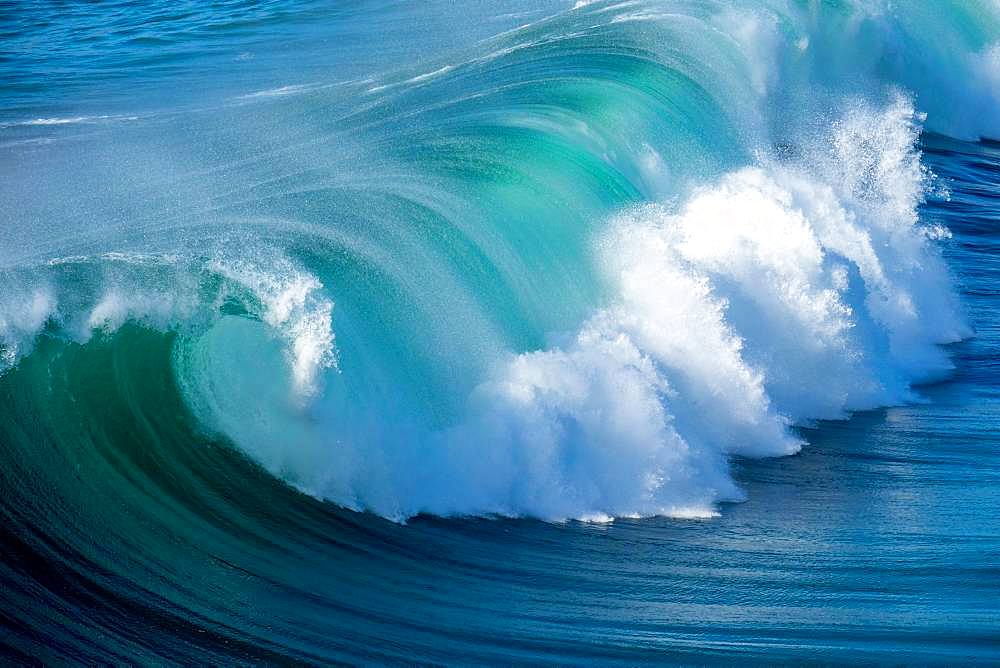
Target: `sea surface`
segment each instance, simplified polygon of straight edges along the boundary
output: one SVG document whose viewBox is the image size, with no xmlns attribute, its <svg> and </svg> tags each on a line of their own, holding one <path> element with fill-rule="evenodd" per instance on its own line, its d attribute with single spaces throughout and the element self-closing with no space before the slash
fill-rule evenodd
<svg viewBox="0 0 1000 668">
<path fill-rule="evenodd" d="M 0 2 L 0 656 L 9 664 L 592 663 L 1000 664 L 1000 142 L 1000 31 L 1000 6 L 990 0 L 686 0 L 442 2 Z"/>
</svg>

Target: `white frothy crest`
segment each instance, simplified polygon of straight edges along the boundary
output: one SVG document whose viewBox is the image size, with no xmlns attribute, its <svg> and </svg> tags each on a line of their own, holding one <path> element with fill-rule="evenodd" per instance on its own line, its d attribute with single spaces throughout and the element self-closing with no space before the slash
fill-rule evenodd
<svg viewBox="0 0 1000 668">
<path fill-rule="evenodd" d="M 916 207 L 923 196 L 926 176 L 914 147 L 920 119 L 902 96 L 883 111 L 855 106 L 804 164 L 767 164 L 738 170 L 695 192 L 676 213 L 661 205 L 641 206 L 615 219 L 599 250 L 620 300 L 595 314 L 567 347 L 516 356 L 497 378 L 481 386 L 473 426 L 459 430 L 464 439 L 489 434 L 489 471 L 480 471 L 505 501 L 499 512 L 575 518 L 630 514 L 707 515 L 716 501 L 740 497 L 727 473 L 726 454 L 764 456 L 794 453 L 802 442 L 788 430 L 789 423 L 844 416 L 848 411 L 911 400 L 910 382 L 928 379 L 948 368 L 948 360 L 937 346 L 968 334 L 959 316 L 944 266 L 917 222 Z M 422 507 L 437 512 L 463 510 L 432 505 Z"/>
<path fill-rule="evenodd" d="M 337 366 L 332 323 L 332 302 L 323 295 L 321 281 L 282 258 L 263 253 L 259 261 L 221 259 L 184 261 L 175 255 L 148 255 L 133 253 L 106 253 L 95 257 L 77 256 L 50 260 L 45 267 L 52 276 L 45 287 L 14 289 L 0 304 L 0 370 L 12 365 L 32 350 L 33 340 L 51 319 L 57 323 L 62 332 L 81 344 L 89 340 L 95 332 L 113 333 L 129 322 L 160 330 L 183 329 L 199 322 L 206 326 L 219 319 L 225 300 L 237 300 L 248 313 L 257 317 L 284 342 L 290 372 L 291 396 L 301 406 L 319 391 L 321 371 Z M 37 275 L 29 275 L 28 280 L 37 280 Z"/>
<path fill-rule="evenodd" d="M 0 302 L 0 372 L 16 363 L 18 359 L 31 350 L 32 343 L 35 337 L 55 311 L 56 303 L 51 291 L 41 286 L 27 292 L 15 291 Z"/>
<path fill-rule="evenodd" d="M 267 269 L 245 261 L 232 262 L 216 261 L 210 266 L 214 271 L 249 290 L 262 305 L 261 318 L 287 341 L 294 393 L 303 400 L 313 396 L 318 390 L 319 375 L 323 369 L 336 367 L 337 363 L 332 325 L 332 301 L 322 296 L 322 283 L 315 277 L 294 267 L 286 261 L 275 259 Z"/>
<path fill-rule="evenodd" d="M 100 329 L 106 332 L 116 331 L 127 321 L 141 322 L 158 329 L 167 329 L 172 322 L 182 321 L 190 317 L 196 306 L 191 295 L 182 293 L 150 291 L 134 289 L 127 292 L 120 286 L 111 286 L 94 306 L 80 330 L 79 336 L 80 340 L 86 340 L 94 330 Z"/>
</svg>

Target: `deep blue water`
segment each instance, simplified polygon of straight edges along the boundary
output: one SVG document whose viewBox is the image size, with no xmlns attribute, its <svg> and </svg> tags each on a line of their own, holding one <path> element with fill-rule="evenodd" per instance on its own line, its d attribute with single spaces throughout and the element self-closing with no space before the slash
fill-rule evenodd
<svg viewBox="0 0 1000 668">
<path fill-rule="evenodd" d="M 991 3 L 745 1 L 324 3 L 0 3 L 0 655 L 13 664 L 555 663 L 1000 664 L 1000 389 L 1000 144 L 980 137 L 1000 136 L 1000 19 Z"/>
</svg>

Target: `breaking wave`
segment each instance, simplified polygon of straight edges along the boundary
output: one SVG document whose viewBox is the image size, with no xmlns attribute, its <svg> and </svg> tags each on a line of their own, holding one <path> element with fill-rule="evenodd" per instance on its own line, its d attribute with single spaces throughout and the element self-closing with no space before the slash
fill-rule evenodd
<svg viewBox="0 0 1000 668">
<path fill-rule="evenodd" d="M 77 173 L 80 158 L 62 134 L 46 145 L 52 156 L 11 179 L 0 199 L 15 216 L 1 260 L 0 351 L 10 392 L 24 393 L 20 411 L 42 415 L 57 402 L 54 386 L 23 380 L 46 364 L 50 374 L 70 355 L 82 366 L 105 364 L 105 347 L 170 360 L 161 370 L 185 411 L 160 418 L 192 421 L 184 428 L 231 444 L 272 473 L 308 494 L 401 521 L 418 514 L 523 516 L 600 521 L 622 516 L 711 516 L 719 503 L 743 498 L 729 474 L 729 458 L 790 455 L 805 445 L 796 427 L 874 407 L 921 400 L 913 386 L 945 377 L 952 366 L 941 346 L 970 335 L 937 246 L 949 231 L 919 219 L 919 204 L 948 194 L 922 163 L 917 140 L 924 129 L 966 138 L 1000 134 L 1000 33 L 994 4 L 958 2 L 932 10 L 924 3 L 711 3 L 587 2 L 412 67 L 334 85 L 293 83 L 244 94 L 212 108 L 156 117 L 132 116 L 90 160 L 96 182 L 113 191 L 114 207 L 67 191 L 59 172 Z M 60 131 L 100 116 L 48 117 L 2 125 L 3 132 Z M 205 138 L 203 152 L 179 157 L 149 137 L 193 132 Z M 23 240 L 52 218 L 70 221 L 36 245 Z M 227 124 L 236 124 L 240 145 L 227 145 Z M 115 395 L 121 387 L 80 390 Z"/>
</svg>

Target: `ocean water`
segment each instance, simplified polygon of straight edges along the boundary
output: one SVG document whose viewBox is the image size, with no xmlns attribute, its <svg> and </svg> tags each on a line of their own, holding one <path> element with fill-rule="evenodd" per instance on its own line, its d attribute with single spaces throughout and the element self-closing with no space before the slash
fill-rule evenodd
<svg viewBox="0 0 1000 668">
<path fill-rule="evenodd" d="M 805 0 L 344 3 L 0 3 L 0 653 L 14 663 L 776 663 L 1000 663 L 1000 328 L 1000 143 L 1000 7 L 994 2 Z"/>
</svg>

